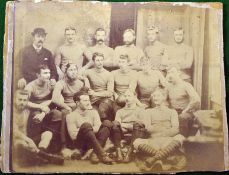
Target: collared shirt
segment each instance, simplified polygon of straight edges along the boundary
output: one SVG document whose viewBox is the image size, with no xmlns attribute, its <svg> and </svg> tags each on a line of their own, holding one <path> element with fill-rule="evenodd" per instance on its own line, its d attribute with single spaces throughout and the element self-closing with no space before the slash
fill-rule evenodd
<svg viewBox="0 0 229 175">
<path fill-rule="evenodd" d="M 49 50 L 43 47 L 41 49 L 39 52 L 36 51 L 33 45 L 30 45 L 23 50 L 22 57 L 22 68 L 21 68 L 23 79 L 24 77 L 27 82 L 28 83 L 36 79 L 37 77 L 36 73 L 38 72 L 39 65 L 47 65 L 49 68 L 51 72 L 51 79 L 56 79 L 57 81 L 58 77 L 56 67 L 52 54 Z"/>
<path fill-rule="evenodd" d="M 42 48 L 42 46 L 38 47 L 34 44 L 32 44 L 35 50 L 39 53 Z"/>
</svg>

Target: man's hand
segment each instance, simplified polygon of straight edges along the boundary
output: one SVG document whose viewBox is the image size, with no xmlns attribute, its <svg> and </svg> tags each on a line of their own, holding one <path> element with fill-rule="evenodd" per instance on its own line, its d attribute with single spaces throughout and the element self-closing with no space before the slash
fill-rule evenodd
<svg viewBox="0 0 229 175">
<path fill-rule="evenodd" d="M 20 89 L 24 89 L 27 83 L 25 79 L 23 78 L 21 78 L 18 82 L 18 88 Z"/>
<path fill-rule="evenodd" d="M 56 82 L 56 80 L 54 79 L 50 79 L 50 82 L 51 86 L 55 86 Z"/>
<path fill-rule="evenodd" d="M 37 147 L 35 143 L 34 143 L 32 139 L 28 138 L 24 141 L 26 141 L 29 147 L 29 148 L 33 149 L 37 149 Z"/>
<path fill-rule="evenodd" d="M 43 112 L 46 114 L 49 112 L 50 112 L 50 108 L 49 107 L 44 105 L 40 105 L 40 107 L 39 107 L 42 111 Z"/>
<path fill-rule="evenodd" d="M 90 89 L 88 92 L 89 95 L 94 96 L 96 95 L 96 92 L 95 91 Z"/>
<path fill-rule="evenodd" d="M 145 109 L 147 106 L 146 104 L 142 103 L 137 103 L 138 106 Z"/>
<path fill-rule="evenodd" d="M 183 114 L 189 112 L 189 110 L 190 109 L 186 108 L 181 112 Z"/>
<path fill-rule="evenodd" d="M 34 116 L 33 121 L 36 123 L 41 123 L 45 116 L 45 113 L 43 112 L 41 113 L 40 113 Z"/>
<path fill-rule="evenodd" d="M 68 106 L 66 106 L 65 109 L 62 110 L 62 112 L 66 115 L 72 112 L 72 108 Z"/>
</svg>

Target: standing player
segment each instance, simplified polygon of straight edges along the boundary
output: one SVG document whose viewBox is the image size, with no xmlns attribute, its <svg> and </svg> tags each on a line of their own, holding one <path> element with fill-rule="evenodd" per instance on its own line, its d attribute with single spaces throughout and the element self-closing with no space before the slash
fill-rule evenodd
<svg viewBox="0 0 229 175">
<path fill-rule="evenodd" d="M 165 104 L 165 102 L 167 99 L 167 90 L 159 88 L 154 91 L 152 95 L 154 103 L 155 103 L 156 107 L 152 108 L 146 110 L 144 121 L 146 125 L 147 132 L 150 134 L 150 138 L 146 139 L 142 139 L 140 138 L 135 140 L 134 145 L 136 149 L 140 154 L 139 155 L 143 156 L 143 161 L 146 165 L 148 167 L 152 170 L 156 165 L 160 164 L 159 161 L 163 161 L 166 159 L 177 150 L 181 147 L 184 137 L 179 134 L 179 123 L 178 116 L 177 112 L 173 109 L 168 108 Z"/>
<path fill-rule="evenodd" d="M 104 56 L 104 68 L 108 70 L 112 70 L 114 66 L 113 64 L 114 50 L 111 48 L 105 45 L 106 35 L 106 31 L 102 28 L 97 28 L 95 32 L 95 36 L 94 36 L 96 43 L 94 46 L 90 47 L 85 51 L 85 55 L 87 58 L 87 60 L 91 61 L 91 67 L 93 64 L 92 57 L 94 53 L 102 53 Z"/>
<path fill-rule="evenodd" d="M 84 75 L 88 78 L 90 85 L 89 95 L 90 95 L 92 104 L 98 111 L 100 115 L 101 121 L 105 120 L 114 120 L 115 113 L 114 110 L 113 94 L 114 92 L 114 81 L 112 73 L 111 73 L 103 68 L 104 56 L 103 54 L 99 53 L 94 53 L 92 59 L 94 63 L 94 68 L 86 70 Z"/>
<path fill-rule="evenodd" d="M 130 65 L 132 69 L 137 70 L 141 70 L 140 63 L 141 59 L 144 58 L 144 52 L 134 44 L 136 38 L 135 33 L 136 32 L 132 29 L 126 29 L 123 34 L 123 39 L 124 45 L 120 46 L 117 46 L 115 49 L 115 57 L 116 63 L 120 56 L 121 55 L 128 55 L 128 57 L 130 61 Z"/>
<path fill-rule="evenodd" d="M 146 56 L 150 61 L 151 68 L 154 69 L 159 70 L 163 72 L 165 68 L 164 66 L 163 68 L 163 62 L 168 56 L 166 49 L 166 45 L 162 43 L 158 40 L 159 31 L 158 27 L 152 26 L 148 28 L 147 29 L 147 36 L 149 43 L 148 47 L 147 45 L 144 51 Z"/>
<path fill-rule="evenodd" d="M 26 86 L 26 84 L 36 79 L 37 78 L 36 74 L 38 69 L 38 65 L 47 65 L 50 70 L 51 74 L 51 80 L 52 84 L 56 84 L 55 83 L 58 78 L 56 68 L 52 54 L 49 50 L 43 47 L 44 42 L 47 34 L 43 28 L 35 28 L 33 32 L 32 31 L 33 40 L 33 44 L 27 47 L 23 50 L 22 57 L 22 69 L 21 67 L 22 73 L 22 78 L 18 82 L 18 86 L 21 90 L 22 89 Z"/>
<path fill-rule="evenodd" d="M 169 59 L 167 63 L 168 65 L 172 65 L 178 68 L 179 71 L 180 69 L 180 74 L 181 78 L 187 82 L 192 83 L 192 68 L 194 56 L 193 50 L 194 49 L 189 46 L 185 44 L 184 43 L 184 30 L 181 28 L 177 28 L 179 29 L 174 30 L 174 36 L 175 44 L 169 48 Z"/>
<path fill-rule="evenodd" d="M 77 29 L 71 26 L 65 28 L 65 43 L 61 46 L 58 49 L 55 56 L 55 64 L 60 68 L 59 73 L 61 74 L 61 78 L 63 78 L 66 68 L 67 64 L 71 63 L 76 64 L 79 70 L 83 70 L 89 68 L 89 65 L 85 65 L 83 68 L 83 57 L 85 49 L 86 51 L 86 46 L 82 44 L 78 43 L 77 43 L 76 39 L 77 35 Z"/>
<path fill-rule="evenodd" d="M 167 77 L 166 77 L 169 83 L 168 89 L 169 93 L 168 98 L 169 96 L 169 102 L 172 108 L 176 110 L 179 115 L 180 131 L 180 133 L 186 137 L 190 135 L 191 134 L 195 134 L 195 130 L 192 127 L 194 121 L 194 117 L 193 112 L 194 112 L 199 109 L 200 105 L 200 98 L 199 96 L 191 84 L 181 79 L 180 75 L 179 77 L 179 72 L 175 67 L 171 67 L 167 72 Z"/>
</svg>

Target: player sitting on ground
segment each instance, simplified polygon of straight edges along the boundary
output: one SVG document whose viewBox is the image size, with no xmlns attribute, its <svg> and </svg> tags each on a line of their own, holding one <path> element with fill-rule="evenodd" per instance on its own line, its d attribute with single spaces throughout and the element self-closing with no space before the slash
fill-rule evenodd
<svg viewBox="0 0 229 175">
<path fill-rule="evenodd" d="M 100 117 L 97 111 L 93 109 L 91 105 L 89 96 L 86 94 L 81 93 L 83 94 L 78 93 L 79 103 L 77 109 L 75 110 L 71 113 L 66 116 L 66 120 L 68 132 L 70 137 L 70 141 L 67 145 L 67 148 L 80 150 L 80 151 L 82 155 L 87 152 L 92 147 L 94 151 L 91 156 L 91 162 L 93 163 L 97 163 L 100 161 L 106 164 L 110 164 L 114 161 L 110 158 L 109 158 L 103 148 L 104 144 L 105 146 L 106 141 L 110 135 L 110 128 L 112 125 L 111 121 L 107 120 L 104 120 L 101 124 Z"/>
<path fill-rule="evenodd" d="M 42 163 L 48 163 L 63 164 L 63 159 L 58 156 L 48 154 L 42 150 L 37 147 L 37 146 L 32 139 L 28 137 L 27 132 L 27 127 L 29 115 L 29 110 L 27 106 L 29 99 L 29 95 L 28 91 L 24 90 L 19 90 L 15 92 L 15 98 L 13 118 L 13 156 L 19 161 L 20 165 L 27 165 L 32 164 L 34 165 Z"/>
<path fill-rule="evenodd" d="M 136 138 L 144 138 L 145 131 L 145 127 L 143 123 L 142 121 L 141 123 L 141 118 L 145 110 L 136 105 L 136 97 L 133 92 L 129 90 L 125 92 L 124 96 L 126 101 L 125 103 L 125 107 L 117 111 L 114 123 L 113 130 L 115 134 L 114 143 L 115 147 L 120 147 L 121 139 L 124 138 L 124 134 L 131 134 L 131 139 L 130 143 L 129 148 L 124 158 L 122 154 L 119 151 L 118 155 L 119 161 L 122 162 L 127 163 L 131 161 L 131 156 L 133 149 L 133 143 Z"/>
<path fill-rule="evenodd" d="M 179 125 L 178 116 L 177 112 L 173 109 L 168 108 L 165 104 L 167 99 L 167 90 L 159 88 L 153 92 L 152 97 L 156 107 L 147 109 L 144 117 L 144 121 L 146 125 L 147 132 L 150 134 L 150 138 L 146 139 L 142 139 L 140 138 L 135 140 L 134 145 L 135 149 L 141 154 L 138 155 L 144 156 L 144 162 L 146 166 L 145 168 L 151 168 L 148 170 L 151 170 L 161 162 L 158 161 L 163 161 L 167 158 L 178 149 L 181 147 L 184 137 L 179 134 Z"/>
</svg>

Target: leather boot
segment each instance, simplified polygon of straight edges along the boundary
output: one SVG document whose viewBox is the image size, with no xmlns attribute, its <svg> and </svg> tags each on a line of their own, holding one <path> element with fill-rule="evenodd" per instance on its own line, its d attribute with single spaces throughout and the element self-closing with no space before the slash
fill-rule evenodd
<svg viewBox="0 0 229 175">
<path fill-rule="evenodd" d="M 116 149 L 116 162 L 123 162 L 124 159 L 123 154 L 120 147 L 119 147 L 117 148 Z"/>
<path fill-rule="evenodd" d="M 64 163 L 64 158 L 60 156 L 55 155 L 47 153 L 44 151 L 40 150 L 38 153 L 38 156 L 49 161 L 49 163 L 60 165 L 63 165 Z"/>
<path fill-rule="evenodd" d="M 91 157 L 90 155 L 90 160 L 92 164 L 98 164 L 100 160 L 99 159 L 95 152 L 92 152 Z"/>
<path fill-rule="evenodd" d="M 124 158 L 123 161 L 123 163 L 129 163 L 132 159 L 131 155 L 132 157 L 133 147 L 134 146 L 130 146 L 130 147 L 127 152 L 127 153 Z"/>
</svg>

